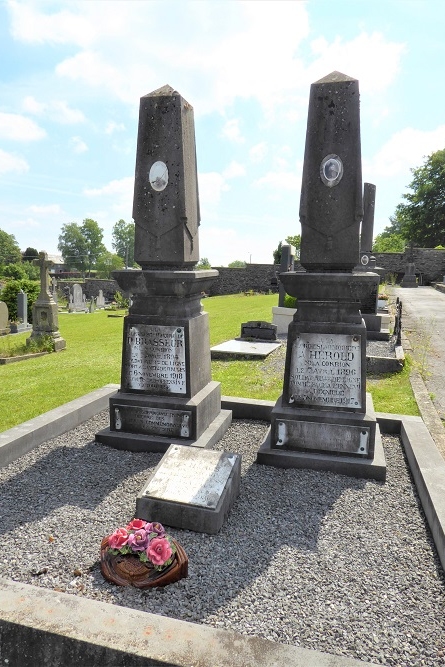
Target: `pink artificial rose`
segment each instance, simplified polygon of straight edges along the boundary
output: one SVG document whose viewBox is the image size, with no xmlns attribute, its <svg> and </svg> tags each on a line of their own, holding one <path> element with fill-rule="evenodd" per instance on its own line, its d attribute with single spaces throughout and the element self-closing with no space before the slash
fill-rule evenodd
<svg viewBox="0 0 445 667">
<path fill-rule="evenodd" d="M 156 538 L 158 537 L 152 539 L 146 550 L 147 556 L 152 563 L 157 566 L 161 566 L 172 557 L 172 550 L 168 540 L 165 538 Z"/>
<path fill-rule="evenodd" d="M 109 541 L 109 547 L 113 549 L 120 549 L 128 544 L 128 531 L 124 528 L 118 528 L 113 534 L 109 536 L 108 543 Z"/>
<path fill-rule="evenodd" d="M 134 518 L 126 527 L 126 531 L 145 529 L 146 523 L 146 522 L 140 519 Z"/>
<path fill-rule="evenodd" d="M 128 545 L 131 547 L 132 551 L 139 552 L 144 551 L 147 547 L 149 543 L 149 534 L 143 528 L 132 533 L 128 537 Z"/>
</svg>

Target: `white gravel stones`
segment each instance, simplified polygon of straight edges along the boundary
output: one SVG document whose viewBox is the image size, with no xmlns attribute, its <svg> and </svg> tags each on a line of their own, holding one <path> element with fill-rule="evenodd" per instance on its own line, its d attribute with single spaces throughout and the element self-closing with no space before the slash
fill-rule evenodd
<svg viewBox="0 0 445 667">
<path fill-rule="evenodd" d="M 122 452 L 94 443 L 94 434 L 109 423 L 106 411 L 76 429 L 47 443 L 0 471 L 0 525 L 3 538 L 0 559 L 0 576 L 138 609 L 324 651 L 398 667 L 445 666 L 445 580 L 406 465 L 398 438 L 383 436 L 389 476 L 385 484 L 312 471 L 275 469 L 255 464 L 256 451 L 268 425 L 260 422 L 235 421 L 217 448 L 239 453 L 243 456 L 241 494 L 220 533 L 216 537 L 169 528 L 169 532 L 181 542 L 189 557 L 189 578 L 168 587 L 144 591 L 107 584 L 99 572 L 98 557 L 101 538 L 133 517 L 136 494 L 162 455 Z"/>
</svg>

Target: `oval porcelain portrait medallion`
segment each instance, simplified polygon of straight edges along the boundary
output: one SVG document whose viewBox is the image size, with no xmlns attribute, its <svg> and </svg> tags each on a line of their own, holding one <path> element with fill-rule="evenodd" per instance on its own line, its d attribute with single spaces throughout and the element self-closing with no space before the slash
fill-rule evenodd
<svg viewBox="0 0 445 667">
<path fill-rule="evenodd" d="M 164 162 L 160 161 L 156 161 L 151 167 L 149 173 L 149 178 L 150 184 L 155 191 L 163 191 L 166 187 L 168 183 L 168 170 L 167 166 Z"/>
<path fill-rule="evenodd" d="M 343 165 L 340 157 L 335 154 L 328 154 L 322 161 L 320 167 L 320 176 L 323 183 L 329 187 L 334 187 L 341 181 L 343 174 Z"/>
</svg>

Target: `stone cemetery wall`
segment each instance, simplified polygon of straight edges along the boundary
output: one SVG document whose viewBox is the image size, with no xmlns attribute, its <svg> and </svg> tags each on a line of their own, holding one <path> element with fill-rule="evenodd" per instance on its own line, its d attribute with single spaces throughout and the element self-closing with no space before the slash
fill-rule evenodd
<svg viewBox="0 0 445 667">
<path fill-rule="evenodd" d="M 219 271 L 219 276 L 213 283 L 210 292 L 210 296 L 236 294 L 252 290 L 258 292 L 268 293 L 269 291 L 278 292 L 278 285 L 276 276 L 276 272 L 279 271 L 279 266 L 264 264 L 248 264 L 243 268 L 212 267 Z"/>
<path fill-rule="evenodd" d="M 426 285 L 432 282 L 441 281 L 445 273 L 445 250 L 439 250 L 424 248 L 413 248 L 413 261 L 415 266 L 416 272 L 421 274 L 423 284 Z M 397 274 L 399 283 L 406 270 L 410 252 L 408 248 L 404 253 L 373 253 L 376 258 L 376 265 L 387 270 L 388 273 Z"/>
<path fill-rule="evenodd" d="M 258 264 L 248 264 L 243 268 L 213 267 L 219 271 L 219 277 L 213 282 L 209 296 L 236 294 L 252 290 L 260 293 L 278 292 L 278 285 L 276 276 L 280 271 L 280 265 Z M 414 262 L 416 271 L 422 275 L 423 284 L 429 284 L 437 281 L 441 282 L 445 273 L 445 250 L 414 248 Z M 408 261 L 409 249 L 404 253 L 373 253 L 376 258 L 377 267 L 384 269 L 384 273 L 397 275 L 399 283 L 405 272 Z M 86 278 L 82 288 L 87 300 L 93 297 L 97 298 L 100 289 L 102 289 L 106 302 L 112 301 L 116 292 L 121 290 L 115 281 L 92 278 Z M 62 291 L 65 286 L 72 287 L 73 281 L 57 280 L 57 288 Z M 295 270 L 302 270 L 300 263 L 295 261 Z"/>
</svg>

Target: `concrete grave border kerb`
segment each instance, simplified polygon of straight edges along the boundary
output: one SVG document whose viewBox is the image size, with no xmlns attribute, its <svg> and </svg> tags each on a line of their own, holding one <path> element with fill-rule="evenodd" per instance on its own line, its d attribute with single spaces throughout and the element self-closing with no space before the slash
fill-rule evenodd
<svg viewBox="0 0 445 667">
<path fill-rule="evenodd" d="M 284 664 L 294 667 L 357 667 L 371 663 L 241 635 L 234 632 L 164 617 L 78 597 L 0 578 L 0 662 L 26 667 L 37 664 L 54 665 L 100 664 L 104 667 L 113 667 L 117 660 L 124 660 L 127 667 L 155 666 L 174 667 L 252 667 L 277 667 Z M 400 436 L 441 563 L 445 569 L 445 464 L 422 418 L 377 412 L 377 420 L 382 431 Z M 5 466 L 47 440 L 67 432 L 108 407 L 108 399 L 119 386 L 110 384 L 0 434 L 0 466 Z M 269 421 L 274 402 L 222 396 L 221 408 L 233 411 L 233 418 Z"/>
</svg>

